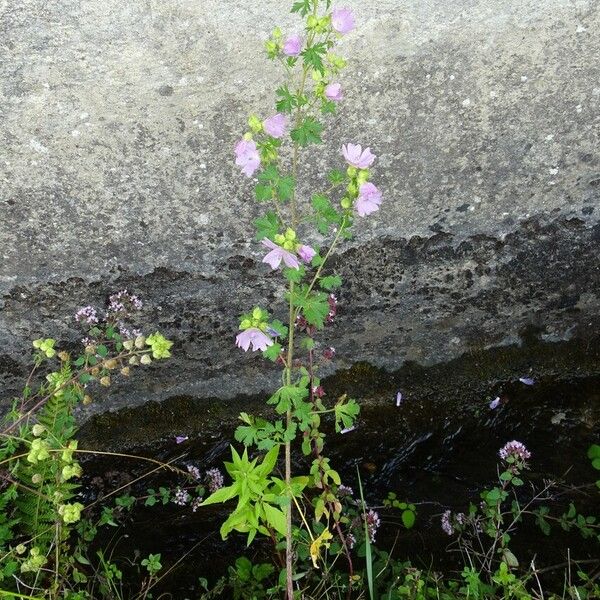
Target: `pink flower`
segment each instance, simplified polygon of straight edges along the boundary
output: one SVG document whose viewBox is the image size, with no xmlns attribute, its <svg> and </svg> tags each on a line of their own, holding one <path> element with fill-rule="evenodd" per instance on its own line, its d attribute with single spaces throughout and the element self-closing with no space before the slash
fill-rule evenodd
<svg viewBox="0 0 600 600">
<path fill-rule="evenodd" d="M 252 327 L 239 333 L 236 337 L 236 346 L 241 348 L 245 351 L 249 350 L 250 346 L 252 346 L 252 351 L 260 350 L 263 351 L 273 344 L 273 342 L 266 334 L 256 327 Z"/>
<path fill-rule="evenodd" d="M 370 148 L 366 148 L 363 152 L 361 145 L 349 143 L 342 146 L 342 153 L 347 162 L 352 166 L 362 169 L 366 169 L 372 165 L 376 157 L 370 152 Z"/>
<path fill-rule="evenodd" d="M 235 149 L 236 159 L 235 164 L 242 167 L 242 171 L 247 177 L 251 177 L 260 165 L 260 157 L 255 142 L 251 140 L 249 141 L 241 139 L 236 145 Z"/>
<path fill-rule="evenodd" d="M 362 217 L 366 216 L 378 210 L 381 203 L 381 193 L 374 184 L 367 182 L 360 186 L 358 199 L 356 203 L 356 207 L 358 214 Z"/>
<path fill-rule="evenodd" d="M 316 251 L 311 247 L 307 245 L 302 245 L 297 251 L 297 253 L 303 262 L 310 263 L 315 255 L 316 255 Z"/>
<path fill-rule="evenodd" d="M 281 138 L 285 133 L 286 128 L 288 124 L 288 120 L 286 116 L 278 112 L 277 114 L 269 118 L 264 121 L 264 127 L 267 134 L 275 138 Z"/>
<path fill-rule="evenodd" d="M 348 33 L 354 29 L 355 25 L 354 17 L 350 9 L 346 8 L 339 8 L 333 10 L 331 22 L 334 30 L 341 34 L 345 34 Z"/>
<path fill-rule="evenodd" d="M 296 257 L 292 253 L 271 241 L 267 238 L 264 238 L 261 243 L 272 250 L 264 257 L 262 262 L 264 262 L 270 265 L 272 269 L 277 269 L 283 260 L 283 261 L 287 267 L 292 268 L 299 269 L 299 263 Z"/>
<path fill-rule="evenodd" d="M 302 45 L 302 38 L 298 35 L 292 35 L 285 40 L 283 47 L 283 52 L 286 56 L 295 57 L 299 55 L 301 51 Z"/>
<path fill-rule="evenodd" d="M 343 93 L 341 88 L 341 84 L 337 83 L 331 83 L 326 86 L 325 91 L 325 96 L 330 100 L 335 102 L 339 101 L 343 99 Z"/>
</svg>

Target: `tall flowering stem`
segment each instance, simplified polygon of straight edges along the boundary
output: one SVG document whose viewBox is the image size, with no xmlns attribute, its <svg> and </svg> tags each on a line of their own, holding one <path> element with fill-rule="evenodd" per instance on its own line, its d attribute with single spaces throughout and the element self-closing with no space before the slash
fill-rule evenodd
<svg viewBox="0 0 600 600">
<path fill-rule="evenodd" d="M 287 325 L 259 306 L 241 316 L 235 344 L 245 351 L 262 351 L 264 357 L 284 367 L 282 385 L 267 401 L 282 418 L 271 423 L 242 412 L 235 438 L 246 446 L 266 453 L 262 463 L 248 459 L 247 450 L 241 456 L 232 448 L 233 462 L 225 464 L 234 483 L 217 490 L 204 504 L 238 499 L 237 507 L 221 527 L 223 538 L 232 530 L 248 532 L 249 542 L 259 533 L 275 540 L 285 539 L 286 599 L 293 600 L 294 539 L 306 539 L 294 534 L 304 526 L 311 541 L 310 554 L 315 569 L 336 531 L 352 574 L 352 559 L 340 525 L 341 504 L 335 496 L 341 479 L 322 452 L 325 435 L 319 429 L 322 417 L 334 417 L 336 432 L 351 429 L 360 409 L 354 400 L 342 396 L 329 408 L 312 390 L 320 388 L 317 356 L 330 361 L 334 353 L 332 349 L 318 353 L 314 335 L 335 319 L 337 300 L 331 293 L 343 283 L 338 274 L 326 272 L 327 262 L 343 240 L 350 238 L 355 221 L 379 210 L 383 194 L 370 182 L 370 168 L 376 158 L 369 148 L 344 140 L 340 141 L 340 162 L 346 167 L 325 172 L 326 183 L 308 198 L 301 198 L 297 192 L 303 150 L 322 143 L 323 119 L 337 111 L 341 101 L 351 95 L 338 80 L 347 62 L 334 52 L 338 39 L 354 30 L 355 20 L 349 8 L 332 6 L 332 0 L 296 0 L 291 11 L 303 18 L 303 32 L 275 30 L 265 44 L 268 57 L 283 64 L 286 80 L 276 91 L 275 112 L 249 116 L 248 129 L 235 144 L 235 161 L 244 176 L 257 178 L 253 191 L 257 200 L 270 208 L 255 222 L 257 249 L 268 249 L 262 261 L 284 276 L 287 305 Z M 292 472 L 292 450 L 300 440 L 303 454 L 314 458 L 309 475 L 296 476 Z M 314 507 L 314 516 L 295 519 L 291 507 L 300 507 L 300 499 Z M 281 446 L 284 452 L 284 480 L 277 479 L 274 474 Z M 257 482 L 250 497 L 242 483 L 251 474 Z M 307 364 L 298 359 L 297 355 L 308 356 Z M 321 533 L 314 535 L 309 524 Z"/>
</svg>

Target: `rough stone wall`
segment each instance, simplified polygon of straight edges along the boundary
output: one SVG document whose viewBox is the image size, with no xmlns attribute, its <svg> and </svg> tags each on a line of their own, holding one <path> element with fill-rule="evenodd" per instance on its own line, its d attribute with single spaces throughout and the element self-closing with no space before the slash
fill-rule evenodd
<svg viewBox="0 0 600 600">
<path fill-rule="evenodd" d="M 166 0 L 0 0 L 0 398 L 21 387 L 31 340 L 44 333 L 70 343 L 81 337 L 71 317 L 79 305 L 103 304 L 109 291 L 126 287 L 145 297 L 149 319 L 176 341 L 176 358 L 150 377 L 111 390 L 106 406 L 115 407 L 182 393 L 226 397 L 267 388 L 273 377 L 259 375 L 257 360 L 239 355 L 232 345 L 239 312 L 257 302 L 276 302 L 276 280 L 260 262 L 260 248 L 251 240 L 251 221 L 257 213 L 249 183 L 233 166 L 232 149 L 250 111 L 266 116 L 280 72 L 261 55 L 262 41 L 281 22 L 291 31 L 300 24 L 280 1 Z M 409 359 L 426 365 L 451 359 L 470 349 L 516 343 L 532 325 L 547 341 L 587 336 L 599 327 L 600 201 L 600 8 L 598 0 L 455 0 L 448 2 L 396 0 L 345 1 L 357 14 L 358 29 L 341 42 L 352 68 L 343 77 L 346 98 L 326 133 L 326 143 L 304 164 L 305 192 L 318 184 L 319 167 L 341 165 L 339 145 L 350 140 L 369 145 L 379 157 L 374 176 L 385 194 L 382 211 L 360 222 L 355 239 L 335 260 L 346 280 L 339 319 L 326 342 L 338 348 L 341 367 L 362 359 L 393 370 Z"/>
</svg>

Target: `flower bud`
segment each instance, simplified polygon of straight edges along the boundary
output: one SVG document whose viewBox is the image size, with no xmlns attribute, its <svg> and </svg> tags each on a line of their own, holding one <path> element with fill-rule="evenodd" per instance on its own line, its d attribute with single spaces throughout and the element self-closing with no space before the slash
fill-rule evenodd
<svg viewBox="0 0 600 600">
<path fill-rule="evenodd" d="M 126 377 L 130 375 L 130 368 L 126 366 L 121 369 L 121 374 Z"/>
<path fill-rule="evenodd" d="M 92 403 L 92 399 L 90 395 L 85 395 L 82 402 L 83 402 L 84 405 L 88 405 Z"/>
<path fill-rule="evenodd" d="M 32 428 L 32 432 L 35 437 L 38 437 L 42 435 L 46 430 L 46 429 L 43 424 L 36 423 Z"/>
<path fill-rule="evenodd" d="M 135 347 L 138 349 L 143 349 L 145 345 L 146 340 L 145 336 L 141 335 L 142 336 L 138 336 L 135 340 Z"/>
<path fill-rule="evenodd" d="M 129 364 L 135 366 L 140 364 L 140 361 L 138 356 L 132 356 L 129 360 Z"/>
<path fill-rule="evenodd" d="M 252 314 L 252 318 L 255 320 L 261 320 L 262 318 L 262 311 L 259 307 L 255 307 L 253 310 Z"/>
<path fill-rule="evenodd" d="M 85 353 L 90 355 L 94 355 L 96 352 L 96 346 L 92 344 L 90 344 L 85 347 Z"/>
<path fill-rule="evenodd" d="M 32 344 L 35 349 L 39 349 L 40 348 L 42 343 L 43 343 L 43 339 L 37 339 L 33 341 Z"/>
<path fill-rule="evenodd" d="M 117 368 L 118 364 L 116 360 L 114 359 L 109 359 L 104 361 L 104 367 L 107 369 L 111 370 Z"/>
<path fill-rule="evenodd" d="M 342 197 L 341 204 L 342 208 L 347 209 L 351 208 L 352 204 L 352 202 L 349 198 L 345 197 L 343 199 Z"/>
<path fill-rule="evenodd" d="M 292 241 L 296 239 L 296 232 L 290 228 L 287 228 L 285 234 L 285 238 L 288 240 Z"/>
<path fill-rule="evenodd" d="M 43 481 L 43 476 L 39 473 L 35 473 L 32 477 L 31 479 L 32 483 L 37 485 Z"/>
<path fill-rule="evenodd" d="M 127 350 L 129 351 L 133 349 L 134 345 L 134 341 L 132 340 L 127 340 L 123 342 L 123 347 Z"/>
<path fill-rule="evenodd" d="M 243 140 L 246 141 L 250 141 L 254 138 L 253 137 L 252 133 L 248 132 L 243 135 Z"/>
<path fill-rule="evenodd" d="M 252 326 L 252 322 L 248 319 L 243 319 L 240 324 L 240 329 L 243 330 L 250 328 Z"/>
<path fill-rule="evenodd" d="M 347 172 L 348 176 L 352 178 L 353 177 L 357 174 L 357 168 L 352 166 L 350 166 L 347 168 Z"/>
<path fill-rule="evenodd" d="M 248 120 L 248 124 L 251 129 L 253 133 L 258 133 L 262 131 L 263 127 L 262 121 L 255 115 L 251 115 Z"/>
<path fill-rule="evenodd" d="M 20 555 L 25 553 L 27 548 L 26 547 L 24 544 L 20 544 L 16 546 L 15 551 L 16 553 Z"/>
<path fill-rule="evenodd" d="M 285 236 L 281 234 L 276 234 L 274 237 L 275 244 L 276 243 L 280 245 L 284 243 L 285 241 Z"/>
<path fill-rule="evenodd" d="M 310 15 L 307 20 L 307 27 L 308 29 L 312 29 L 317 27 L 319 23 L 319 19 L 315 16 L 314 15 Z"/>
<path fill-rule="evenodd" d="M 369 175 L 369 170 L 367 169 L 361 169 L 358 174 L 357 179 L 357 185 L 360 185 L 359 186 L 368 181 Z"/>
<path fill-rule="evenodd" d="M 94 367 L 90 370 L 90 374 L 95 377 L 99 375 L 100 371 L 100 368 L 98 367 Z"/>
<path fill-rule="evenodd" d="M 357 193 L 357 187 L 354 183 L 350 183 L 347 187 L 347 190 L 350 195 L 355 196 Z"/>
<path fill-rule="evenodd" d="M 65 362 L 69 360 L 69 355 L 66 351 L 62 351 L 58 353 L 58 356 L 61 361 Z"/>
<path fill-rule="evenodd" d="M 99 379 L 101 385 L 106 387 L 110 386 L 111 382 L 110 376 L 104 376 Z"/>
<path fill-rule="evenodd" d="M 140 360 L 141 364 L 146 365 L 150 364 L 152 361 L 152 360 L 149 354 L 144 354 L 141 358 Z"/>
</svg>

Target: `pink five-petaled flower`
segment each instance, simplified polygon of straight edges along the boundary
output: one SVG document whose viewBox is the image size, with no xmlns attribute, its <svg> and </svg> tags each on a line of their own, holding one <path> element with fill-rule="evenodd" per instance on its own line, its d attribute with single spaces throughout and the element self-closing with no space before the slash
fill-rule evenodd
<svg viewBox="0 0 600 600">
<path fill-rule="evenodd" d="M 342 146 L 342 152 L 345 159 L 350 165 L 361 169 L 365 169 L 371 166 L 375 160 L 376 156 L 371 153 L 370 148 L 366 148 L 363 152 L 361 145 L 349 143 Z"/>
<path fill-rule="evenodd" d="M 285 133 L 287 127 L 288 121 L 287 117 L 281 113 L 277 113 L 277 114 L 269 118 L 264 121 L 264 128 L 267 134 L 274 138 L 281 138 Z"/>
<path fill-rule="evenodd" d="M 316 254 L 316 251 L 311 247 L 307 245 L 302 245 L 298 248 L 297 253 L 303 262 L 310 263 Z"/>
<path fill-rule="evenodd" d="M 359 215 L 363 217 L 372 213 L 378 210 L 381 203 L 381 193 L 374 184 L 367 182 L 361 185 L 359 189 L 359 196 L 356 203 L 356 208 Z"/>
<path fill-rule="evenodd" d="M 293 57 L 297 57 L 300 53 L 302 48 L 302 39 L 300 35 L 295 34 L 287 38 L 284 43 L 283 48 L 283 53 L 287 56 Z"/>
<path fill-rule="evenodd" d="M 326 86 L 325 91 L 325 96 L 330 100 L 335 102 L 339 101 L 343 99 L 343 93 L 341 88 L 341 84 L 337 83 L 331 83 Z"/>
<path fill-rule="evenodd" d="M 299 269 L 299 263 L 296 257 L 291 252 L 276 244 L 267 238 L 264 238 L 261 243 L 272 250 L 264 257 L 262 262 L 269 264 L 273 270 L 277 269 L 283 260 L 286 266 L 290 268 Z"/>
<path fill-rule="evenodd" d="M 344 34 L 348 33 L 354 29 L 355 25 L 354 17 L 350 9 L 346 8 L 339 8 L 333 10 L 331 21 L 333 29 L 339 33 Z"/>
<path fill-rule="evenodd" d="M 242 167 L 242 171 L 247 177 L 251 177 L 260 165 L 260 157 L 255 142 L 251 140 L 247 141 L 242 139 L 236 145 L 235 149 L 236 159 L 235 164 Z"/>
<path fill-rule="evenodd" d="M 239 333 L 236 337 L 236 346 L 242 348 L 245 352 L 249 350 L 250 346 L 252 346 L 252 351 L 260 350 L 264 351 L 273 344 L 273 340 L 267 335 L 259 329 L 255 327 L 251 327 Z"/>
</svg>

